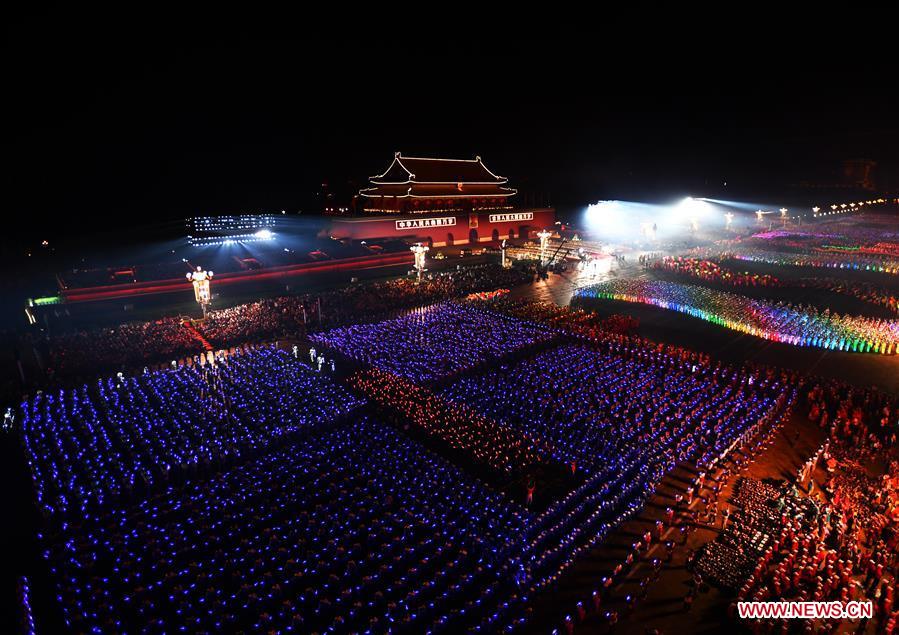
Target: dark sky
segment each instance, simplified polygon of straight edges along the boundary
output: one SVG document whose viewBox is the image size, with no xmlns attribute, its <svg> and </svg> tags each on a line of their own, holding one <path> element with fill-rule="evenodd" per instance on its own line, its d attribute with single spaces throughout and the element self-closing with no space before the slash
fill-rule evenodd
<svg viewBox="0 0 899 635">
<path fill-rule="evenodd" d="M 472 31 L 371 23 L 349 26 L 332 17 L 323 23 L 266 16 L 250 25 L 239 16 L 125 15 L 45 8 L 8 19 L 4 58 L 8 130 L 4 135 L 4 206 L 21 224 L 21 233 L 90 233 L 103 226 L 161 224 L 194 214 L 244 211 L 315 210 L 315 194 L 324 180 L 337 189 L 385 168 L 393 153 L 482 158 L 526 194 L 545 197 L 566 210 L 603 198 L 654 200 L 686 194 L 764 196 L 800 179 L 826 180 L 844 158 L 873 157 L 887 173 L 899 165 L 899 102 L 891 92 L 890 57 L 868 45 L 847 52 L 809 46 L 759 46 L 726 33 L 652 41 L 651 33 L 624 36 L 613 23 L 588 36 L 531 34 L 518 28 Z"/>
</svg>

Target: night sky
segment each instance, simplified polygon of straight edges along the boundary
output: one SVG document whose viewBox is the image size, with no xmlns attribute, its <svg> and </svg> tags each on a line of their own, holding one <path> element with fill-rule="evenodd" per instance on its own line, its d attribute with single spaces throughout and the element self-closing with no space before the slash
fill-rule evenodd
<svg viewBox="0 0 899 635">
<path fill-rule="evenodd" d="M 323 24 L 280 20 L 250 26 L 236 16 L 126 16 L 47 8 L 14 16 L 7 22 L 4 55 L 8 131 L 4 136 L 4 206 L 21 225 L 4 239 L 88 235 L 101 229 L 175 225 L 188 215 L 283 210 L 316 213 L 321 182 L 339 193 L 350 192 L 388 165 L 393 154 L 480 157 L 522 192 L 522 202 L 547 200 L 565 212 L 604 198 L 658 201 L 690 194 L 741 199 L 774 198 L 799 181 L 833 181 L 843 159 L 860 157 L 878 160 L 880 182 L 895 187 L 899 179 L 899 101 L 890 91 L 889 57 L 868 49 L 827 53 L 806 44 L 728 56 L 748 46 L 728 34 L 698 38 L 671 37 L 650 51 L 644 45 L 652 33 L 624 38 L 613 24 L 588 37 L 531 36 L 519 30 L 489 30 L 477 38 L 452 28 L 413 37 L 414 27 L 345 26 L 334 17 Z"/>
</svg>

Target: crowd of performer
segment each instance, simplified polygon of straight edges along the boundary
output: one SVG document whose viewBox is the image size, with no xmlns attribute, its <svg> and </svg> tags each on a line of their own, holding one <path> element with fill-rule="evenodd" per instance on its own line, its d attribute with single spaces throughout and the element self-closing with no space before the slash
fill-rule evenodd
<svg viewBox="0 0 899 635">
<path fill-rule="evenodd" d="M 642 263 L 647 269 L 669 272 L 695 279 L 718 283 L 726 286 L 743 287 L 770 287 L 781 286 L 781 280 L 771 274 L 756 274 L 748 272 L 740 272 L 721 266 L 718 262 L 708 259 L 685 257 L 666 256 L 647 260 Z"/>
<path fill-rule="evenodd" d="M 155 362 L 166 361 L 202 350 L 202 344 L 190 330 L 186 329 L 179 318 L 162 318 L 154 321 L 133 323 L 95 329 L 59 333 L 51 336 L 47 353 L 47 368 L 50 379 L 63 376 L 89 377 L 103 370 L 117 370 L 124 367 L 142 365 Z"/>
<path fill-rule="evenodd" d="M 521 319 L 538 322 L 570 333 L 574 333 L 588 337 L 595 337 L 613 335 L 633 335 L 639 327 L 639 320 L 624 314 L 612 314 L 604 317 L 596 312 L 560 305 L 545 301 L 530 301 L 512 300 L 507 297 L 489 298 L 481 306 L 485 306 L 494 311 Z"/>
<path fill-rule="evenodd" d="M 72 389 L 41 393 L 22 404 L 20 423 L 23 442 L 39 507 L 48 516 L 70 512 L 77 514 L 121 500 L 127 500 L 158 485 L 183 480 L 187 475 L 216 469 L 292 433 L 311 429 L 348 413 L 362 402 L 342 387 L 295 360 L 288 352 L 267 346 L 237 352 L 199 364 L 178 366 L 174 369 L 109 377 Z"/>
<path fill-rule="evenodd" d="M 310 339 L 317 346 L 327 347 L 366 365 L 398 374 L 418 382 L 448 377 L 473 368 L 517 350 L 550 340 L 554 335 L 551 330 L 530 322 L 497 314 L 469 303 L 445 302 L 410 310 L 392 319 L 370 324 L 355 324 L 314 334 Z"/>
<path fill-rule="evenodd" d="M 752 234 L 748 242 L 755 245 L 767 245 L 782 249 L 790 249 L 810 252 L 827 251 L 874 253 L 899 256 L 899 232 L 896 231 L 895 216 L 888 214 L 866 214 L 853 219 L 845 218 L 818 221 L 811 225 L 771 230 Z"/>
<path fill-rule="evenodd" d="M 398 311 L 482 291 L 532 282 L 534 273 L 525 268 L 506 269 L 496 264 L 486 264 L 429 274 L 420 283 L 410 278 L 401 278 L 364 284 L 353 284 L 315 294 L 301 294 L 260 300 L 228 308 L 211 310 L 202 322 L 193 322 L 186 329 L 185 319 L 171 317 L 143 323 L 129 323 L 111 327 L 55 333 L 45 342 L 48 379 L 93 376 L 99 372 L 120 370 L 192 355 L 211 345 L 216 348 L 251 342 L 273 341 L 278 338 L 302 336 L 305 332 L 377 319 Z"/>
<path fill-rule="evenodd" d="M 721 368 L 699 367 L 677 361 L 667 355 L 633 345 L 596 349 L 582 345 L 568 345 L 548 350 L 515 364 L 506 364 L 483 374 L 465 376 L 442 391 L 445 397 L 475 409 L 550 448 L 555 459 L 564 465 L 575 465 L 589 477 L 622 461 L 669 466 L 688 460 L 709 464 L 748 429 L 785 408 L 789 391 L 778 381 L 770 381 L 751 372 Z"/>
<path fill-rule="evenodd" d="M 799 408 L 826 432 L 824 442 L 800 467 L 794 479 L 762 481 L 742 478 L 729 502 L 735 509 L 732 524 L 720 537 L 705 547 L 696 567 L 708 579 L 738 592 L 729 612 L 735 618 L 737 601 L 796 600 L 834 601 L 867 600 L 873 602 L 875 632 L 899 633 L 899 613 L 894 604 L 894 591 L 899 572 L 899 419 L 899 399 L 876 390 L 857 388 L 839 381 L 802 380 Z M 753 624 L 756 632 L 778 632 L 789 623 L 763 619 Z M 816 632 L 833 632 L 842 626 L 842 620 L 820 620 L 815 624 Z"/>
<path fill-rule="evenodd" d="M 35 482 L 44 510 L 63 514 L 77 508 L 77 523 L 63 523 L 48 552 L 68 625 L 76 630 L 113 629 L 137 622 L 158 628 L 281 630 L 375 629 L 387 623 L 418 627 L 494 629 L 527 619 L 526 594 L 553 585 L 577 556 L 641 509 L 664 474 L 682 459 L 712 466 L 746 435 L 757 431 L 788 404 L 788 388 L 762 374 L 697 364 L 669 352 L 624 339 L 540 351 L 512 368 L 484 368 L 490 379 L 476 395 L 464 380 L 439 396 L 385 371 L 371 370 L 352 380 L 385 409 L 399 414 L 393 425 L 411 422 L 457 451 L 504 471 L 513 457 L 515 470 L 551 462 L 571 476 L 566 490 L 548 499 L 537 476 L 518 500 L 502 496 L 428 453 L 423 447 L 371 420 L 319 428 L 282 450 L 271 439 L 312 427 L 310 417 L 332 423 L 341 413 L 327 410 L 341 390 L 289 352 L 265 347 L 206 363 L 129 378 L 120 376 L 55 400 L 42 394 L 31 403 L 23 431 L 35 466 Z M 539 398 L 542 425 L 520 407 L 499 411 L 510 389 L 539 396 L 559 389 L 555 405 Z M 577 382 L 538 390 L 528 376 L 539 367 L 552 376 L 567 368 Z M 583 408 L 594 408 L 603 415 L 590 426 Z M 89 430 L 104 442 L 92 448 L 84 438 Z M 611 371 L 627 379 L 616 388 L 607 380 Z M 345 394 L 344 411 L 354 407 L 357 399 Z M 243 461 L 228 461 L 229 453 L 243 452 Z M 141 488 L 128 487 L 141 477 L 148 480 Z"/>
<path fill-rule="evenodd" d="M 899 273 L 899 235 L 895 228 L 895 216 L 891 214 L 865 214 L 852 218 L 820 219 L 811 225 L 780 229 L 756 233 L 749 237 L 732 243 L 732 248 L 739 258 L 776 265 L 872 271 L 894 274 Z"/>
<path fill-rule="evenodd" d="M 681 462 L 691 461 L 710 468 L 724 459 L 729 451 L 768 428 L 788 409 L 793 393 L 774 373 L 730 369 L 719 365 L 699 365 L 685 356 L 636 342 L 604 341 L 549 349 L 516 361 L 497 362 L 480 373 L 459 378 L 437 394 L 415 386 L 408 379 L 379 370 L 363 372 L 354 379 L 368 397 L 398 415 L 397 423 L 412 422 L 454 453 L 456 463 L 486 463 L 497 472 L 520 475 L 539 462 L 570 475 L 561 490 L 543 476 L 533 476 L 509 492 L 529 508 L 542 509 L 540 524 L 554 528 L 551 532 L 533 530 L 534 588 L 550 587 L 583 550 L 603 539 L 621 520 L 640 510 L 665 474 Z"/>
<path fill-rule="evenodd" d="M 663 566 L 649 548 L 673 549 L 662 530 L 675 526 L 683 535 L 702 523 L 721 528 L 721 535 L 686 562 L 695 582 L 684 601 L 686 611 L 704 581 L 734 590 L 738 599 L 873 599 L 878 630 L 899 633 L 893 594 L 899 570 L 899 401 L 883 393 L 769 368 L 725 365 L 686 348 L 649 342 L 636 336 L 636 319 L 545 303 L 512 301 L 504 288 L 534 279 L 532 272 L 489 265 L 428 276 L 420 283 L 403 279 L 265 300 L 211 312 L 202 323 L 170 319 L 53 336 L 49 343 L 50 369 L 63 376 L 191 355 L 194 363 L 111 375 L 71 388 L 40 391 L 9 414 L 20 435 L 47 532 L 43 544 L 67 627 L 79 633 L 134 630 L 213 632 L 497 632 L 526 622 L 530 596 L 553 587 L 575 560 L 640 511 L 677 466 L 690 465 L 700 474 L 597 589 L 563 621 L 569 633 L 592 612 L 614 628 L 618 613 L 605 607 L 608 589 L 642 559 L 652 564 L 651 584 Z M 644 279 L 616 280 L 583 289 L 579 295 L 659 305 L 780 342 L 848 351 L 899 354 L 899 321 L 840 315 L 810 306 L 762 301 L 699 286 Z M 822 429 L 826 439 L 791 481 L 769 482 L 735 476 L 730 461 L 740 468 L 794 406 Z M 737 273 L 713 259 L 647 258 L 646 266 L 726 286 L 786 286 L 775 276 Z M 897 299 L 873 286 L 855 288 L 833 277 L 807 283 L 897 310 Z M 251 345 L 218 356 L 208 349 L 305 336 L 313 346 Z M 737 480 L 729 504 L 719 506 L 719 494 Z M 781 629 L 784 623 L 758 622 L 759 630 Z M 704 510 L 690 509 L 694 497 L 703 498 Z"/>
<path fill-rule="evenodd" d="M 802 403 L 809 419 L 828 432 L 829 437 L 862 448 L 878 449 L 896 446 L 899 432 L 899 398 L 883 391 L 872 388 L 854 386 L 840 380 L 808 380 Z"/>
<path fill-rule="evenodd" d="M 608 554 L 603 551 L 601 573 L 596 575 L 592 592 L 559 614 L 555 611 L 560 628 L 553 630 L 553 634 L 581 632 L 581 625 L 590 625 L 592 633 L 597 628 L 614 633 L 619 622 L 635 615 L 637 608 L 647 599 L 650 589 L 661 577 L 663 570 L 668 569 L 668 575 L 676 571 L 690 570 L 691 579 L 686 582 L 682 611 L 689 612 L 700 592 L 709 590 L 705 571 L 697 563 L 697 552 L 688 546 L 688 540 L 693 532 L 701 526 L 720 528 L 726 532 L 735 526 L 726 506 L 722 506 L 722 495 L 732 478 L 751 463 L 758 454 L 770 446 L 772 437 L 788 418 L 790 410 L 786 409 L 771 417 L 767 425 L 756 425 L 747 430 L 723 453 L 710 462 L 683 461 L 656 490 L 655 498 L 624 531 L 623 535 L 635 537 L 622 556 L 615 555 L 609 564 Z M 715 572 L 720 576 L 731 570 L 738 560 L 728 554 L 717 559 Z M 778 373 L 757 369 L 760 374 L 775 377 Z M 684 565 L 675 565 L 675 555 Z M 620 547 L 613 547 L 617 555 L 621 551 Z M 662 632 L 647 628 L 647 632 Z"/>
<path fill-rule="evenodd" d="M 783 302 L 770 302 L 732 293 L 704 287 L 665 281 L 637 279 L 619 279 L 580 289 L 577 294 L 583 298 L 597 298 L 647 304 L 687 314 L 741 332 L 763 338 L 793 345 L 844 351 L 889 354 L 899 354 L 899 320 L 845 315 L 813 306 Z"/>
<path fill-rule="evenodd" d="M 209 311 L 205 319 L 196 327 L 215 348 L 221 348 L 236 344 L 258 341 L 270 341 L 287 336 L 294 336 L 304 333 L 310 320 L 317 317 L 318 305 L 316 300 L 307 296 L 285 296 L 271 299 L 265 299 L 229 308 Z"/>
<path fill-rule="evenodd" d="M 734 269 L 716 260 L 679 256 L 647 260 L 645 265 L 648 269 L 676 274 L 682 277 L 728 287 L 792 288 L 824 291 L 853 297 L 865 303 L 887 309 L 892 313 L 899 313 L 899 296 L 887 287 L 867 281 L 850 280 L 834 277 L 820 277 L 789 279 L 782 279 L 770 274 L 753 273 Z"/>
<path fill-rule="evenodd" d="M 67 627 L 74 632 L 176 631 L 197 632 L 461 632 L 471 628 L 493 633 L 518 619 L 529 579 L 517 554 L 529 513 L 390 428 L 365 418 L 246 462 L 206 481 L 195 481 L 144 500 L 127 511 L 88 512 L 78 524 L 66 526 L 47 553 Z"/>
<path fill-rule="evenodd" d="M 894 591 L 899 574 L 899 465 L 894 459 L 882 475 L 872 476 L 867 457 L 856 448 L 840 444 L 822 452 L 800 478 L 799 487 L 785 484 L 760 496 L 754 505 L 749 505 L 739 493 L 734 503 L 743 509 L 738 519 L 744 533 L 767 538 L 756 550 L 748 549 L 749 540 L 742 540 L 743 552 L 752 554 L 749 574 L 740 580 L 736 599 L 760 601 L 778 599 L 826 601 L 872 600 L 877 632 L 896 633 L 899 611 L 894 603 Z M 822 622 L 821 626 L 831 633 L 841 625 L 841 619 Z M 759 629 L 779 629 L 780 625 L 773 620 L 759 625 Z M 804 487 L 808 487 L 808 497 L 798 495 Z M 816 478 L 824 482 L 816 491 Z M 823 458 L 832 451 L 839 457 Z"/>
<path fill-rule="evenodd" d="M 501 424 L 481 414 L 463 403 L 456 403 L 441 397 L 428 389 L 417 385 L 405 378 L 377 369 L 373 369 L 355 375 L 350 381 L 373 401 L 395 412 L 397 424 L 414 426 L 436 438 L 451 450 L 459 452 L 475 463 L 480 463 L 500 472 L 523 472 L 529 466 L 542 461 L 539 437 L 533 437 Z"/>
<path fill-rule="evenodd" d="M 899 259 L 889 256 L 853 252 L 825 253 L 806 253 L 799 251 L 783 251 L 767 248 L 741 247 L 739 251 L 731 253 L 727 257 L 737 260 L 760 263 L 782 267 L 802 267 L 806 268 L 874 272 L 895 275 L 899 274 Z"/>
<path fill-rule="evenodd" d="M 700 590 L 708 591 L 708 583 L 727 590 L 726 597 L 733 598 L 727 612 L 731 619 L 737 620 L 736 602 L 747 600 L 834 601 L 871 600 L 875 617 L 850 626 L 858 632 L 896 633 L 899 614 L 893 602 L 899 566 L 899 462 L 895 432 L 899 427 L 895 414 L 899 399 L 877 391 L 829 382 L 825 393 L 819 381 L 796 377 L 802 392 L 800 410 L 812 404 L 842 410 L 838 417 L 856 421 L 853 427 L 825 425 L 830 430 L 824 442 L 799 470 L 795 480 L 740 478 L 726 502 L 719 496 L 733 476 L 738 475 L 772 440 L 749 441 L 713 470 L 700 470 L 686 488 L 674 481 L 673 503 L 663 517 L 648 527 L 617 566 L 609 565 L 609 573 L 597 581 L 592 595 L 570 607 L 559 619 L 560 627 L 553 633 L 580 633 L 580 624 L 600 625 L 613 632 L 618 622 L 632 615 L 675 551 L 684 551 L 689 577 L 682 609 L 688 613 Z M 719 536 L 696 551 L 687 548 L 685 535 L 702 526 L 720 529 Z M 785 632 L 797 622 L 768 619 L 739 622 L 758 633 Z M 820 620 L 801 623 L 807 632 L 842 632 L 844 620 Z M 631 583 L 639 581 L 639 592 L 619 590 L 628 577 Z M 882 416 L 894 415 L 890 430 L 881 426 Z M 786 427 L 782 433 L 794 442 L 799 434 Z"/>
</svg>

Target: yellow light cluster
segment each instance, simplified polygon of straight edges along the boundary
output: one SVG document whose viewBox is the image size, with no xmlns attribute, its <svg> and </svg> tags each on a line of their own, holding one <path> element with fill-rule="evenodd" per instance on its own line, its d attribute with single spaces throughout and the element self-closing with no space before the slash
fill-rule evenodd
<svg viewBox="0 0 899 635">
<path fill-rule="evenodd" d="M 882 204 L 888 202 L 882 198 L 847 203 L 833 204 L 830 205 L 831 212 L 821 212 L 818 206 L 812 208 L 814 218 L 855 211 L 862 208 L 866 205 Z"/>
</svg>

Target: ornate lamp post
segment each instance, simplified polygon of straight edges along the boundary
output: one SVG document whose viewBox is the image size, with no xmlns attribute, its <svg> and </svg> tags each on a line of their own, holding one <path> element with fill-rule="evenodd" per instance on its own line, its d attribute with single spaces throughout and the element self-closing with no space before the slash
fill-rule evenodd
<svg viewBox="0 0 899 635">
<path fill-rule="evenodd" d="M 548 245 L 548 241 L 552 234 L 550 231 L 544 229 L 537 233 L 537 235 L 540 240 L 540 259 L 541 265 L 546 265 L 546 253 Z"/>
<path fill-rule="evenodd" d="M 210 280 L 213 276 L 213 272 L 203 270 L 201 266 L 197 266 L 195 271 L 186 274 L 187 280 L 192 283 L 194 290 L 196 302 L 201 306 L 204 318 L 206 317 L 208 306 L 211 301 Z"/>
<path fill-rule="evenodd" d="M 420 284 L 423 271 L 426 269 L 425 255 L 428 250 L 429 252 L 429 247 L 421 244 L 422 243 L 417 243 L 409 249 L 414 253 L 414 267 L 417 272 L 417 279 Z"/>
</svg>

